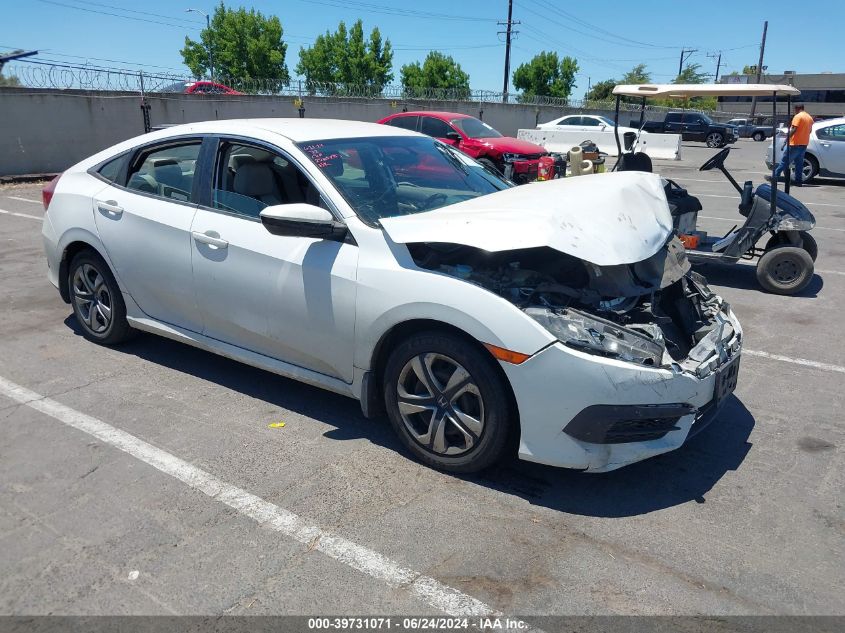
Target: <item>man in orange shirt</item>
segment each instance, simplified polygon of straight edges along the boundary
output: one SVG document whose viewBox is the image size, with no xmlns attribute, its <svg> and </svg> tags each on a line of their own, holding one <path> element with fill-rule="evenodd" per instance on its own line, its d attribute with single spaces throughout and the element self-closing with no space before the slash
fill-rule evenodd
<svg viewBox="0 0 845 633">
<path fill-rule="evenodd" d="M 808 145 L 814 118 L 804 111 L 804 106 L 796 104 L 794 108 L 794 114 L 788 136 L 789 149 L 788 162 L 792 167 L 794 175 L 794 184 L 802 187 L 804 155 Z M 781 159 L 775 171 L 775 178 L 779 178 L 787 167 L 787 154 L 785 145 L 782 149 Z"/>
</svg>

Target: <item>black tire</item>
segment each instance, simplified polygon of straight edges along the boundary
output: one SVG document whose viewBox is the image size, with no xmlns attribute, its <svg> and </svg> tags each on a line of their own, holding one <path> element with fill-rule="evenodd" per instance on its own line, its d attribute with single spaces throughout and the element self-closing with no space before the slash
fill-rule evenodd
<svg viewBox="0 0 845 633">
<path fill-rule="evenodd" d="M 71 305 L 76 319 L 83 335 L 90 341 L 105 345 L 114 345 L 128 340 L 134 333 L 126 319 L 126 308 L 118 285 L 106 262 L 95 251 L 87 249 L 75 254 L 68 268 L 68 287 Z"/>
<path fill-rule="evenodd" d="M 764 253 L 757 262 L 756 275 L 759 283 L 767 291 L 775 294 L 786 295 L 796 294 L 803 290 L 812 280 L 814 269 L 813 261 L 809 253 L 802 248 L 784 245 L 776 247 Z"/>
<path fill-rule="evenodd" d="M 752 137 L 754 141 L 760 142 L 765 141 L 766 137 L 765 133 L 761 132 L 758 131 L 753 134 Z"/>
<path fill-rule="evenodd" d="M 818 253 L 818 247 L 816 242 L 812 235 L 805 231 L 800 231 L 799 234 L 802 240 L 802 248 L 808 252 L 814 262 L 816 261 Z M 765 252 L 782 245 L 790 245 L 787 239 L 786 239 L 780 234 L 774 234 L 767 242 L 765 248 Z"/>
<path fill-rule="evenodd" d="M 813 155 L 805 154 L 803 165 L 802 179 L 804 184 L 810 182 L 819 174 L 819 164 L 817 159 Z"/>
<path fill-rule="evenodd" d="M 457 473 L 468 473 L 483 470 L 502 458 L 515 423 L 512 416 L 508 389 L 489 354 L 477 345 L 448 332 L 432 330 L 414 334 L 404 340 L 391 352 L 385 367 L 382 385 L 388 417 L 399 438 L 422 462 L 437 469 Z M 469 381 L 463 389 L 444 389 L 452 375 L 450 368 L 455 365 L 465 372 L 463 381 Z M 443 434 L 432 433 L 438 414 L 442 420 Z M 465 420 L 480 421 L 480 425 L 463 424 Z M 421 380 L 414 364 L 424 373 L 425 381 Z M 404 413 L 400 409 L 400 399 L 406 406 Z"/>
<path fill-rule="evenodd" d="M 503 176 L 503 172 L 491 159 L 487 158 L 480 158 L 476 161 L 487 167 L 500 176 Z"/>
<path fill-rule="evenodd" d="M 719 132 L 711 132 L 707 134 L 705 140 L 706 146 L 712 148 L 720 148 L 725 146 L 724 136 Z"/>
</svg>

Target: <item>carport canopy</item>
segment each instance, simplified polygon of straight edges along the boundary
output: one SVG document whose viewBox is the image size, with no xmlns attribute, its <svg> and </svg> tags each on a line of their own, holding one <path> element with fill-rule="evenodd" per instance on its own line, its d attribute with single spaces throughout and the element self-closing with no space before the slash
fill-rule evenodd
<svg viewBox="0 0 845 633">
<path fill-rule="evenodd" d="M 663 98 L 678 98 L 702 96 L 770 96 L 774 94 L 778 96 L 800 96 L 800 92 L 795 86 L 774 84 L 640 84 L 638 85 L 617 85 L 613 90 L 613 94 L 619 96 Z"/>
</svg>

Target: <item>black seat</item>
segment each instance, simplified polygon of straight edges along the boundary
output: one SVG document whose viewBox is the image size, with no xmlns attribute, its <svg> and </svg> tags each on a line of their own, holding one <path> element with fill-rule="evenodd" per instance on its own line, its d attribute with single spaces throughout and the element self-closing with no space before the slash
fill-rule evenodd
<svg viewBox="0 0 845 633">
<path fill-rule="evenodd" d="M 652 173 L 653 169 L 651 158 L 646 154 L 641 151 L 636 153 L 625 153 L 621 156 L 617 167 L 617 171 L 638 171 Z"/>
</svg>

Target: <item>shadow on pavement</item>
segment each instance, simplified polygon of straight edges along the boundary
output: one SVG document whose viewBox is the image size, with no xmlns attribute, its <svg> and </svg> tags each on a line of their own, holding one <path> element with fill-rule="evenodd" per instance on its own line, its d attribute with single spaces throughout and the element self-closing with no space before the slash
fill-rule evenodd
<svg viewBox="0 0 845 633">
<path fill-rule="evenodd" d="M 705 276 L 709 284 L 747 290 L 754 290 L 761 293 L 766 293 L 758 282 L 756 276 L 756 268 L 752 265 L 713 263 L 708 262 L 694 266 L 696 270 Z M 820 275 L 814 274 L 813 278 L 805 289 L 799 293 L 791 296 L 798 298 L 817 298 L 825 283 Z"/>
<path fill-rule="evenodd" d="M 460 477 L 465 481 L 523 498 L 535 505 L 573 514 L 602 517 L 634 516 L 682 504 L 694 500 L 703 504 L 706 493 L 728 472 L 739 468 L 751 445 L 747 440 L 755 424 L 752 414 L 732 395 L 718 419 L 680 449 L 610 473 L 590 474 L 519 461 L 515 456 L 480 474 Z M 339 441 L 363 438 L 413 460 L 411 453 L 402 446 L 386 419 L 370 420 L 363 417 L 357 401 L 158 336 L 141 333 L 137 338 L 111 349 L 217 384 L 222 387 L 316 419 L 335 428 L 325 433 L 324 437 Z M 83 335 L 71 314 L 64 323 L 78 335 Z"/>
</svg>

